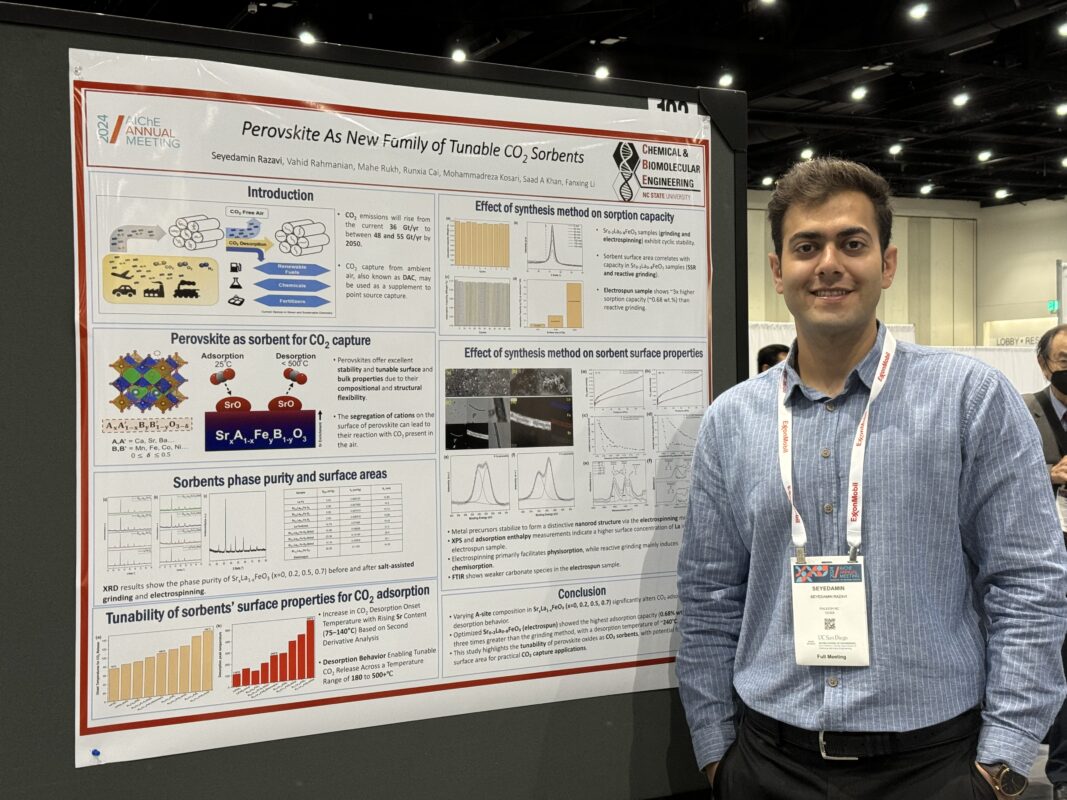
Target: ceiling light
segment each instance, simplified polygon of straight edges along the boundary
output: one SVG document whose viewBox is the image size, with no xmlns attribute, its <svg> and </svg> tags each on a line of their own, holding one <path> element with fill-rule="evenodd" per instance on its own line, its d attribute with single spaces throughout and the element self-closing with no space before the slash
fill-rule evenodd
<svg viewBox="0 0 1067 800">
<path fill-rule="evenodd" d="M 920 187 L 919 192 L 923 195 L 927 195 L 931 193 L 934 188 L 934 184 L 926 183 Z"/>
<path fill-rule="evenodd" d="M 1067 168 L 1067 157 L 1064 157 L 1061 161 L 1061 165 L 1066 168 Z"/>
<path fill-rule="evenodd" d="M 760 0 L 760 5 L 770 6 L 775 4 L 776 0 Z"/>
<path fill-rule="evenodd" d="M 761 181 L 761 185 L 765 186 L 769 186 L 773 184 L 773 178 L 769 176 L 764 176 Z M 1064 161 L 1067 162 L 1067 159 Z"/>
<path fill-rule="evenodd" d="M 610 73 L 609 69 L 605 66 L 601 65 L 596 68 L 594 74 L 596 78 L 602 80 L 608 78 Z"/>
<path fill-rule="evenodd" d="M 961 92 L 952 97 L 952 103 L 957 107 L 962 107 L 968 103 L 969 99 L 969 95 L 965 92 Z"/>
<path fill-rule="evenodd" d="M 729 72 L 725 72 L 718 78 L 718 84 L 720 87 L 727 88 L 733 84 L 734 80 L 734 76 Z"/>
<path fill-rule="evenodd" d="M 309 31 L 303 29 L 298 35 L 299 41 L 306 45 L 313 45 L 319 40 Z"/>
<path fill-rule="evenodd" d="M 467 56 L 466 52 L 461 48 L 456 48 L 451 52 L 451 57 L 454 61 L 458 62 L 462 62 L 466 60 Z"/>
<path fill-rule="evenodd" d="M 1062 37 L 1067 38 L 1067 22 L 1060 24 L 1057 28 L 1057 33 Z"/>
<path fill-rule="evenodd" d="M 895 156 L 900 154 L 903 150 L 903 146 L 899 143 L 895 143 L 888 148 L 889 154 Z"/>
<path fill-rule="evenodd" d="M 851 94 L 851 98 L 856 101 L 860 101 L 864 99 L 867 95 L 868 89 L 864 86 L 857 86 L 852 90 Z"/>
<path fill-rule="evenodd" d="M 1067 116 L 1067 103 L 1062 103 L 1057 105 L 1055 109 L 1055 113 L 1060 116 Z"/>
<path fill-rule="evenodd" d="M 977 154 L 978 161 L 983 162 L 988 161 L 991 157 L 993 153 L 989 150 L 983 150 Z"/>
<path fill-rule="evenodd" d="M 806 148 L 800 152 L 800 156 L 802 159 L 809 160 L 814 157 L 814 150 L 811 148 Z"/>
<path fill-rule="evenodd" d="M 908 10 L 908 16 L 912 19 L 917 21 L 925 18 L 929 11 L 929 5 L 926 3 L 917 3 Z"/>
<path fill-rule="evenodd" d="M 996 199 L 1004 199 L 1010 196 L 1009 190 L 1005 188 L 1000 188 L 995 191 L 994 195 Z"/>
</svg>

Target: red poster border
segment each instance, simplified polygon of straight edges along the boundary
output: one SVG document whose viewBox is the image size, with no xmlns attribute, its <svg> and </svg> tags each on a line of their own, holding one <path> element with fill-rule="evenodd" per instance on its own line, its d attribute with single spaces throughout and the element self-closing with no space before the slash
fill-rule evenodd
<svg viewBox="0 0 1067 800">
<path fill-rule="evenodd" d="M 214 91 L 75 80 L 73 84 L 73 113 L 78 311 L 79 384 L 78 388 L 80 437 L 80 508 L 79 639 L 78 643 L 79 731 L 80 736 L 213 720 L 456 689 L 512 683 L 531 680 L 668 664 L 676 659 L 670 656 L 431 684 L 363 693 L 280 703 L 255 707 L 112 724 L 90 726 L 88 704 L 89 628 L 89 476 L 88 363 L 88 306 L 86 269 L 85 192 L 86 147 L 85 134 L 85 91 L 99 91 L 121 94 L 168 96 L 343 113 L 374 117 L 524 131 L 554 133 L 601 138 L 614 138 L 702 147 L 704 175 L 709 175 L 710 147 L 707 139 L 629 132 L 385 110 L 335 104 Z M 709 224 L 706 246 L 710 344 L 711 237 Z M 692 207 L 709 209 L 707 182 L 701 188 L 704 204 Z M 583 201 L 583 198 L 536 195 L 540 198 Z M 340 181 L 311 180 L 316 183 L 348 184 Z M 152 168 L 154 172 L 179 172 Z M 596 202 L 615 202 L 596 197 Z M 302 179 L 277 178 L 289 182 Z M 493 196 L 510 194 L 492 191 Z"/>
</svg>

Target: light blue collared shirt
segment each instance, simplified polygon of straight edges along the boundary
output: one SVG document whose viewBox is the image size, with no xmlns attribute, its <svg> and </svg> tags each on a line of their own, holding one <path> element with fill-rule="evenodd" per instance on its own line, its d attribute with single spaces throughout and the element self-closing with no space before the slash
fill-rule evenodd
<svg viewBox="0 0 1067 800">
<path fill-rule="evenodd" d="M 1018 393 L 1001 373 L 969 357 L 900 341 L 885 388 L 872 407 L 864 477 L 862 553 L 866 562 L 871 667 L 808 667 L 795 664 L 788 564 L 792 551 L 788 504 L 777 461 L 777 388 L 785 369 L 793 416 L 793 469 L 797 507 L 807 527 L 809 556 L 845 555 L 849 454 L 881 352 L 885 328 L 880 325 L 874 347 L 848 377 L 840 395 L 832 399 L 802 384 L 791 359 L 723 393 L 705 413 L 694 460 L 688 513 L 679 561 L 680 633 L 677 672 L 699 766 L 719 760 L 735 737 L 733 688 L 749 708 L 808 731 L 903 731 L 939 723 L 981 704 L 983 709 L 978 758 L 984 762 L 1005 761 L 1025 775 L 1065 694 L 1059 651 L 1067 628 L 1067 562 L 1036 429 Z"/>
</svg>

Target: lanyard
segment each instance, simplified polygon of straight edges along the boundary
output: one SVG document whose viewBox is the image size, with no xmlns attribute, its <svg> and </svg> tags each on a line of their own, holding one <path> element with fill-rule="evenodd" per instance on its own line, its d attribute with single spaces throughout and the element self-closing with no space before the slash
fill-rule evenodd
<svg viewBox="0 0 1067 800">
<path fill-rule="evenodd" d="M 897 343 L 890 331 L 886 329 L 882 353 L 872 385 L 866 407 L 859 423 L 852 447 L 849 476 L 847 538 L 850 559 L 855 560 L 862 541 L 863 472 L 868 436 L 868 425 L 871 406 L 883 389 L 888 378 Z M 806 528 L 795 503 L 793 488 L 792 454 L 793 438 L 793 410 L 786 404 L 787 376 L 783 369 L 778 395 L 778 452 L 781 477 L 791 508 L 791 535 L 798 563 L 805 563 L 804 549 L 807 542 Z"/>
</svg>

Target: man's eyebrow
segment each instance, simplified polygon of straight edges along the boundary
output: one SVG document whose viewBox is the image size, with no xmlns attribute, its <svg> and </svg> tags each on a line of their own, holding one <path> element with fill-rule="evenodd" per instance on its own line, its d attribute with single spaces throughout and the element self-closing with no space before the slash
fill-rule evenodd
<svg viewBox="0 0 1067 800">
<path fill-rule="evenodd" d="M 802 231 L 795 232 L 789 239 L 790 243 L 797 241 L 823 241 L 826 237 L 824 233 L 817 231 Z M 870 231 L 863 226 L 852 226 L 836 232 L 834 238 L 840 239 L 858 235 L 862 235 L 871 236 Z"/>
</svg>

